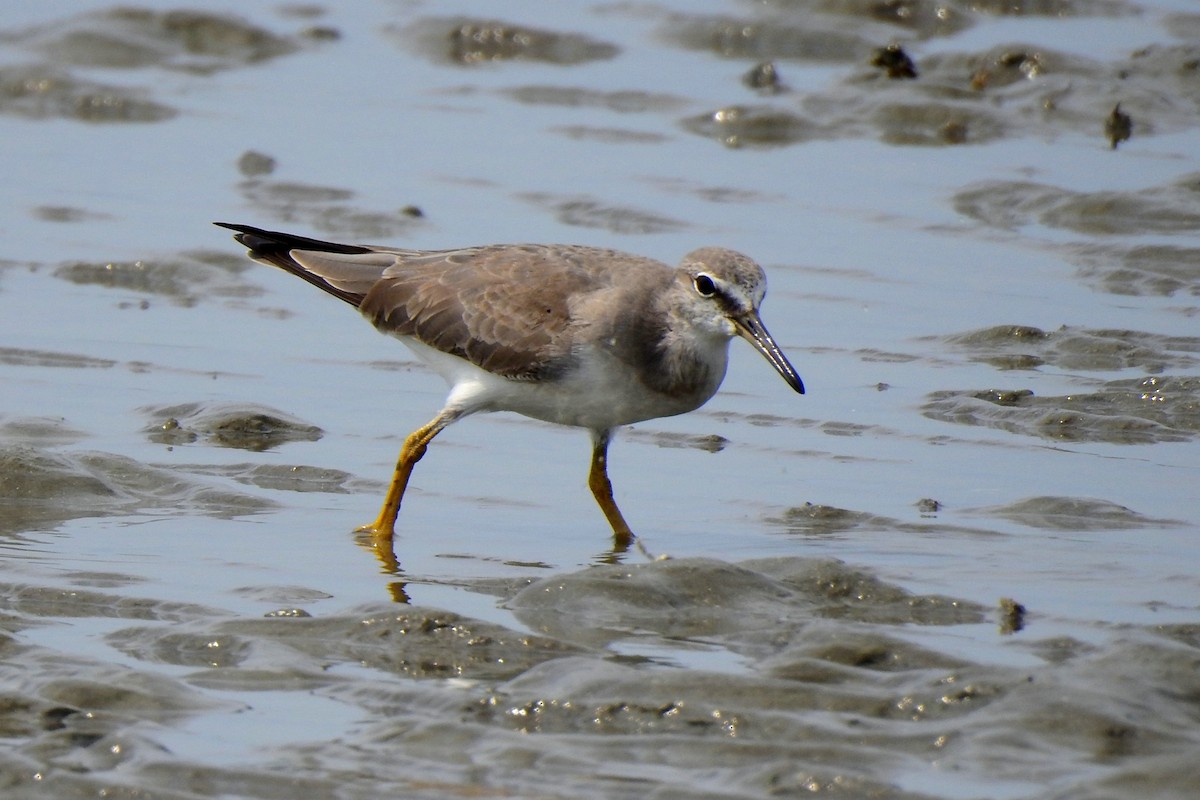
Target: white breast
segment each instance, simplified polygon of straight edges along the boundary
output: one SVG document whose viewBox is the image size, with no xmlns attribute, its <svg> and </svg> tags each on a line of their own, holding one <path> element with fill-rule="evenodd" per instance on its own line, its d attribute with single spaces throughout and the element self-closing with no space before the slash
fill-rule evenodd
<svg viewBox="0 0 1200 800">
<path fill-rule="evenodd" d="M 542 381 L 518 381 L 495 375 L 461 358 L 443 352 L 408 337 L 398 337 L 420 358 L 443 377 L 451 387 L 446 405 L 462 409 L 466 414 L 484 411 L 509 411 L 552 423 L 595 429 L 609 429 L 648 419 L 685 413 L 699 407 L 715 393 L 724 374 L 728 343 L 722 343 L 721 352 L 712 354 L 716 366 L 711 383 L 696 394 L 680 397 L 671 397 L 651 390 L 644 386 L 631 369 L 602 351 L 592 351 L 581 360 L 577 369 L 560 378 Z"/>
</svg>

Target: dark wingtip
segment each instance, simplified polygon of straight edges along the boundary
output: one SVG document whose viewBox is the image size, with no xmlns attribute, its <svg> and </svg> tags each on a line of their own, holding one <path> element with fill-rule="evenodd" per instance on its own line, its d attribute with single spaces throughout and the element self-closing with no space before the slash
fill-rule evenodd
<svg viewBox="0 0 1200 800">
<path fill-rule="evenodd" d="M 268 232 L 245 225 L 222 222 L 213 222 L 214 225 L 220 227 L 235 231 L 235 239 L 241 241 L 241 236 L 251 233 L 266 234 Z"/>
<path fill-rule="evenodd" d="M 368 248 L 355 245 L 347 245 L 267 230 L 246 225 L 221 222 L 212 222 L 216 226 L 235 231 L 234 240 L 248 248 L 250 258 L 279 268 L 304 280 L 356 307 L 360 305 L 364 295 L 336 287 L 324 278 L 307 269 L 292 256 L 293 251 L 300 250 L 352 255 L 373 252 Z"/>
<path fill-rule="evenodd" d="M 213 222 L 214 225 L 235 231 L 234 239 L 252 251 L 256 255 L 261 255 L 270 251 L 285 251 L 292 248 L 285 246 L 286 234 L 276 234 L 272 232 L 246 225 L 221 222 Z"/>
<path fill-rule="evenodd" d="M 348 254 L 356 254 L 369 253 L 370 249 L 362 246 L 342 244 L 259 228 L 247 225 L 221 222 L 213 222 L 214 225 L 235 231 L 234 239 L 249 248 L 254 256 L 267 256 L 278 253 L 286 253 L 292 250 L 311 250 L 321 252 Z"/>
</svg>

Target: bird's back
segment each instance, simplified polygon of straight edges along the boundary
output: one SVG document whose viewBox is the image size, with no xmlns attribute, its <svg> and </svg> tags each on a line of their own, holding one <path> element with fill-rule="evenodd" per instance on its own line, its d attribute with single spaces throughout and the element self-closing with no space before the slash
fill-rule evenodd
<svg viewBox="0 0 1200 800">
<path fill-rule="evenodd" d="M 357 307 L 381 332 L 413 339 L 503 377 L 522 381 L 554 379 L 574 367 L 577 357 L 578 309 L 610 301 L 629 308 L 613 317 L 637 322 L 637 308 L 671 280 L 674 269 L 656 260 L 612 250 L 573 245 L 497 245 L 430 251 L 338 244 L 238 225 L 223 225 L 239 232 L 237 237 L 255 259 L 287 271 Z"/>
</svg>

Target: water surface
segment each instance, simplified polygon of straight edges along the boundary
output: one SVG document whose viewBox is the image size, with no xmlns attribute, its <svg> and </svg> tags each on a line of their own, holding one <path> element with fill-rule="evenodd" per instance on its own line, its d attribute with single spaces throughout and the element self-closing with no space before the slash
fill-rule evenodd
<svg viewBox="0 0 1200 800">
<path fill-rule="evenodd" d="M 1200 415 L 1197 130 L 1200 17 L 1187 2 L 607 4 L 386 3 L 341 6 L 260 3 L 22 6 L 0 28 L 0 131 L 11 152 L 0 209 L 0 555 L 3 559 L 0 783 L 6 796 L 621 797 L 1187 797 L 1200 778 L 1193 755 L 1200 737 L 1200 547 L 1197 543 Z M 739 341 L 722 391 L 703 410 L 622 430 L 609 455 L 617 497 L 646 550 L 616 554 L 586 486 L 587 435 L 500 414 L 463 421 L 442 435 L 418 468 L 400 519 L 395 561 L 380 561 L 352 532 L 373 517 L 403 437 L 437 412 L 445 386 L 346 308 L 291 277 L 250 263 L 214 219 L 345 241 L 441 248 L 491 242 L 558 241 L 621 248 L 672 262 L 705 243 L 736 248 L 762 262 L 772 283 L 763 316 L 810 390 L 800 398 Z"/>
</svg>

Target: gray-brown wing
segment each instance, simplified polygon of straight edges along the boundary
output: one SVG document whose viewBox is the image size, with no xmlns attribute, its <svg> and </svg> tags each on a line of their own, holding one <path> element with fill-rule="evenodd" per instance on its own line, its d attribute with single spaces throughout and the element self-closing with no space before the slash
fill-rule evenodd
<svg viewBox="0 0 1200 800">
<path fill-rule="evenodd" d="M 463 358 L 493 373 L 516 379 L 547 379 L 568 370 L 574 359 L 573 346 L 577 324 L 572 315 L 576 299 L 611 286 L 630 270 L 670 269 L 654 261 L 612 251 L 584 247 L 539 245 L 499 245 L 460 250 L 424 253 L 395 251 L 395 264 L 387 268 L 359 305 L 362 313 L 384 332 L 411 336 L 435 348 Z"/>
<path fill-rule="evenodd" d="M 292 250 L 287 255 L 287 262 L 282 263 L 283 268 L 360 307 L 363 299 L 379 281 L 386 269 L 396 263 L 396 254 L 376 250 L 355 254 L 343 254 L 303 250 Z"/>
</svg>

